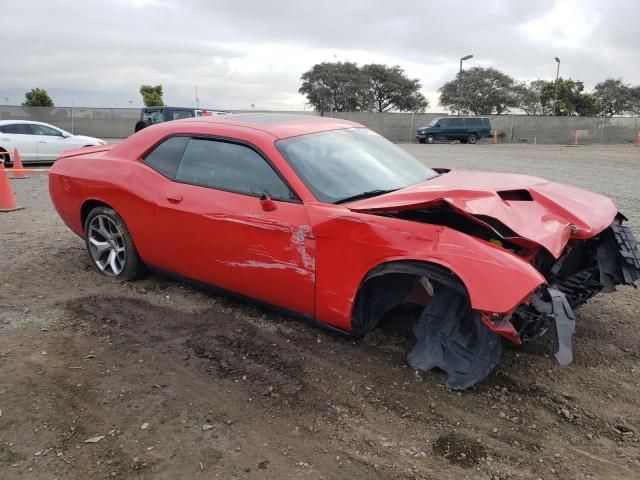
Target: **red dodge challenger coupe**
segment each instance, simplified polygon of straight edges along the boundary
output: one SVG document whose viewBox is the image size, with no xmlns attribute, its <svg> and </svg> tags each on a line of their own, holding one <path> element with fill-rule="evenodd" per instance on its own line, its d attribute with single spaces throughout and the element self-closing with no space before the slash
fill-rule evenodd
<svg viewBox="0 0 640 480">
<path fill-rule="evenodd" d="M 599 292 L 611 292 L 617 284 L 633 285 L 640 277 L 640 256 L 635 239 L 611 199 L 583 190 L 524 175 L 431 169 L 379 135 L 358 124 L 341 120 L 306 116 L 249 114 L 187 119 L 158 124 L 145 129 L 119 144 L 65 152 L 50 170 L 50 193 L 54 206 L 66 224 L 85 241 L 89 256 L 98 273 L 131 281 L 147 267 L 269 304 L 345 332 L 361 335 L 374 328 L 386 314 L 399 305 L 409 303 L 424 306 L 413 327 L 417 342 L 407 356 L 410 366 L 426 370 L 437 367 L 447 372 L 447 386 L 463 389 L 485 378 L 495 367 L 501 356 L 501 336 L 516 344 L 537 338 L 554 325 L 558 342 L 557 360 L 563 365 L 572 362 L 573 310 Z"/>
</svg>

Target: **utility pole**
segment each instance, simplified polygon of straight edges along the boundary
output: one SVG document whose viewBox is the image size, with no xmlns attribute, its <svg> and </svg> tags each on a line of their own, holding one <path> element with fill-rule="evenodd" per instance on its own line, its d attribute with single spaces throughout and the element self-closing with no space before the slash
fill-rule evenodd
<svg viewBox="0 0 640 480">
<path fill-rule="evenodd" d="M 558 83 L 559 77 L 560 60 L 559 57 L 555 57 L 555 61 L 557 62 L 557 71 L 555 85 L 554 102 L 553 113 L 554 111 L 554 116 L 557 115 L 556 105 L 557 103 Z"/>
<path fill-rule="evenodd" d="M 460 66 L 458 79 L 457 86 L 458 92 L 459 94 L 459 89 L 460 83 L 462 76 L 462 62 L 470 59 L 473 58 L 473 55 L 467 55 L 465 56 L 460 58 Z M 460 109 L 458 109 L 458 117 L 461 114 Z"/>
</svg>

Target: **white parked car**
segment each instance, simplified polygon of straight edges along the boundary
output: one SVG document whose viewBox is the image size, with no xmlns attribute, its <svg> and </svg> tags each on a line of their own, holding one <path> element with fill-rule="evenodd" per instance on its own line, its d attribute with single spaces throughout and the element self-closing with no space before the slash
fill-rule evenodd
<svg viewBox="0 0 640 480">
<path fill-rule="evenodd" d="M 11 152 L 17 149 L 23 162 L 53 162 L 62 151 L 89 146 L 105 145 L 106 141 L 96 138 L 72 134 L 52 125 L 40 122 L 16 120 L 1 120 L 0 125 L 0 161 L 4 160 L 7 164 L 7 155 L 2 155 L 2 151 Z"/>
</svg>

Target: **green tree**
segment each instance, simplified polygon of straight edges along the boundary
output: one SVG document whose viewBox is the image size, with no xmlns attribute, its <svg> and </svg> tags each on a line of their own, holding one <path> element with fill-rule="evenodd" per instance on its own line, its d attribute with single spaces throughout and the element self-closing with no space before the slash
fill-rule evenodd
<svg viewBox="0 0 640 480">
<path fill-rule="evenodd" d="M 46 90 L 38 88 L 34 88 L 30 91 L 25 93 L 25 102 L 22 103 L 23 106 L 38 106 L 53 107 L 54 103 L 46 91 Z"/>
<path fill-rule="evenodd" d="M 367 100 L 364 106 L 367 110 L 380 112 L 393 111 L 403 111 L 424 112 L 429 105 L 427 100 L 420 91 L 421 87 L 419 80 L 408 78 L 403 70 L 398 65 L 391 67 L 381 64 L 369 64 L 361 67 L 364 91 L 361 96 Z"/>
<path fill-rule="evenodd" d="M 332 110 L 340 112 L 363 110 L 367 102 L 362 96 L 363 90 L 363 79 L 361 71 L 354 62 L 325 62 L 315 65 L 301 76 L 302 84 L 298 92 L 307 96 L 308 102 L 321 112 Z"/>
<path fill-rule="evenodd" d="M 152 85 L 142 85 L 140 88 L 140 93 L 142 96 L 144 105 L 147 107 L 158 106 L 163 106 L 163 89 L 162 85 L 150 86 Z"/>
<path fill-rule="evenodd" d="M 456 79 L 446 83 L 439 89 L 440 95 L 440 104 L 452 111 L 459 111 L 466 114 L 503 114 L 508 112 L 510 108 L 517 107 L 518 103 L 518 93 L 514 79 L 494 68 L 487 68 L 475 67 L 457 74 Z"/>
<path fill-rule="evenodd" d="M 569 116 L 574 115 L 591 116 L 596 115 L 598 109 L 594 98 L 589 94 L 584 92 L 584 86 L 583 82 L 571 79 L 567 79 L 559 78 L 557 88 L 557 101 L 554 110 L 554 101 L 556 89 L 556 81 L 542 81 L 541 96 L 541 101 L 544 109 L 550 114 L 554 114 L 560 116 Z"/>
<path fill-rule="evenodd" d="M 591 117 L 600 115 L 602 112 L 602 106 L 594 95 L 589 93 L 583 93 L 576 98 L 575 103 L 576 115 L 583 116 Z"/>
<path fill-rule="evenodd" d="M 633 91 L 631 87 L 623 83 L 621 79 L 617 79 L 609 78 L 597 84 L 593 95 L 599 104 L 603 115 L 608 116 L 620 115 L 632 111 Z"/>
<path fill-rule="evenodd" d="M 633 115 L 640 115 L 640 85 L 631 87 L 630 92 L 630 98 L 631 96 L 630 102 L 629 113 Z"/>
<path fill-rule="evenodd" d="M 552 113 L 547 106 L 542 104 L 542 89 L 546 81 L 542 80 L 536 80 L 529 83 L 524 82 L 519 84 L 514 88 L 517 96 L 517 107 L 524 111 L 528 115 L 547 115 Z"/>
</svg>

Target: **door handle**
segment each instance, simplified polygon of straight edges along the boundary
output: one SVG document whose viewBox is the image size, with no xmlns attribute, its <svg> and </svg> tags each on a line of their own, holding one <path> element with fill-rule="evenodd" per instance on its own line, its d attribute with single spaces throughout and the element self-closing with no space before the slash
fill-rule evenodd
<svg viewBox="0 0 640 480">
<path fill-rule="evenodd" d="M 43 140 L 39 140 L 41 141 L 38 141 L 38 143 L 44 144 L 49 143 Z"/>
<path fill-rule="evenodd" d="M 183 195 L 179 193 L 175 192 L 177 193 L 170 193 L 166 195 L 166 198 L 172 203 L 180 203 L 183 199 Z"/>
<path fill-rule="evenodd" d="M 1 138 L 0 140 L 3 141 L 7 141 L 7 142 L 11 140 L 8 138 Z"/>
</svg>

